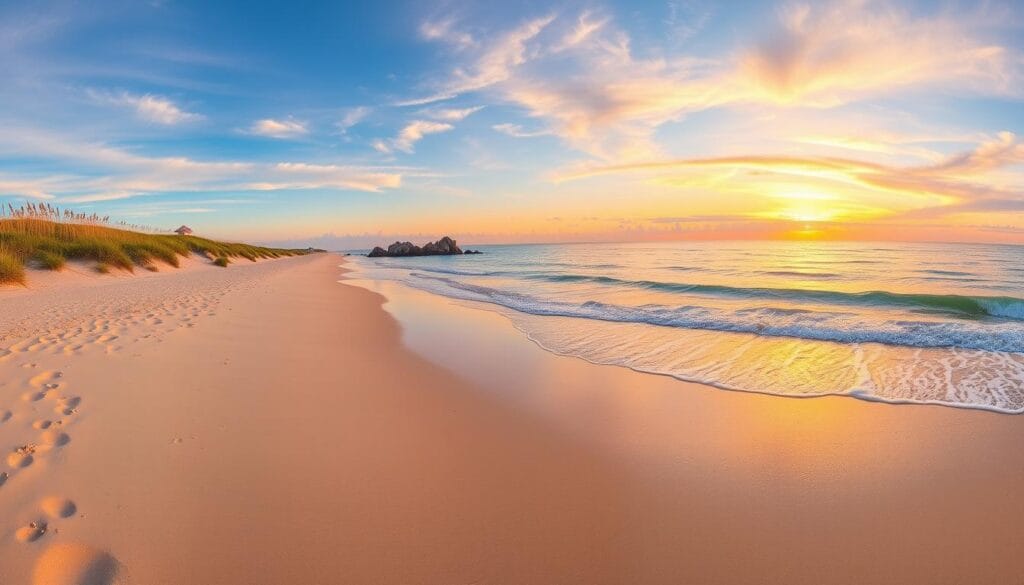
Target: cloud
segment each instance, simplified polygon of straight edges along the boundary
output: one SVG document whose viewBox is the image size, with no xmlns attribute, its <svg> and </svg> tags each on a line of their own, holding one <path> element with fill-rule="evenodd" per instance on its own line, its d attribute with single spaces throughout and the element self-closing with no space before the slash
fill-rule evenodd
<svg viewBox="0 0 1024 585">
<path fill-rule="evenodd" d="M 525 115 L 546 121 L 549 128 L 572 147 L 598 158 L 640 160 L 662 154 L 653 134 L 662 126 L 698 111 L 729 106 L 764 105 L 773 107 L 832 108 L 860 100 L 903 92 L 947 91 L 957 95 L 1024 96 L 1024 60 L 1019 49 L 985 39 L 1001 23 L 985 4 L 971 12 L 953 10 L 914 12 L 881 0 L 839 0 L 831 3 L 789 4 L 766 27 L 758 42 L 737 45 L 715 58 L 648 47 L 642 57 L 634 54 L 630 37 L 607 18 L 599 18 L 586 11 L 574 16 L 542 16 L 503 32 L 480 37 L 479 48 L 472 59 L 458 63 L 444 81 L 433 84 L 433 94 L 403 103 L 420 105 L 469 93 L 484 93 L 503 103 L 523 108 Z"/>
<path fill-rule="evenodd" d="M 752 98 L 785 103 L 840 104 L 863 96 L 905 88 L 919 89 L 940 86 L 958 90 L 994 94 L 1020 92 L 1019 65 L 1008 48 L 979 40 L 972 29 L 979 24 L 975 15 L 943 13 L 935 16 L 917 16 L 883 1 L 845 1 L 826 4 L 792 4 L 780 11 L 778 25 L 760 43 L 740 55 L 738 66 L 738 82 L 747 85 Z"/>
<path fill-rule="evenodd" d="M 153 157 L 140 155 L 128 150 L 99 143 L 81 141 L 72 136 L 22 128 L 12 128 L 0 135 L 0 156 L 14 153 L 40 160 L 38 175 L 17 175 L 0 169 L 0 195 L 41 198 L 80 203 L 107 201 L 164 193 L 263 191 L 309 189 L 380 192 L 401 187 L 403 176 L 424 176 L 424 170 L 412 167 L 318 164 L 294 161 L 269 163 L 244 161 L 202 160 L 185 157 Z M 62 169 L 59 173 L 50 169 Z"/>
<path fill-rule="evenodd" d="M 371 168 L 337 165 L 324 165 L 304 163 L 278 163 L 272 167 L 277 180 L 267 184 L 270 189 L 276 190 L 284 188 L 293 189 L 332 188 L 373 192 L 379 192 L 384 189 L 394 189 L 402 186 L 402 176 L 393 172 L 379 171 Z M 262 190 L 263 185 L 253 185 L 258 190 Z"/>
<path fill-rule="evenodd" d="M 605 18 L 594 20 L 590 11 L 583 11 L 578 18 L 576 26 L 563 37 L 560 42 L 554 47 L 553 51 L 558 52 L 566 50 L 580 45 L 594 34 L 605 26 L 611 19 Z"/>
<path fill-rule="evenodd" d="M 277 120 L 268 118 L 255 121 L 248 130 L 249 133 L 257 135 L 281 139 L 288 139 L 297 138 L 306 135 L 309 131 L 306 123 L 289 118 L 284 120 Z"/>
<path fill-rule="evenodd" d="M 455 122 L 460 121 L 481 110 L 485 106 L 477 106 L 468 108 L 456 109 L 437 109 L 423 110 L 422 114 L 433 119 L 448 122 Z"/>
<path fill-rule="evenodd" d="M 548 130 L 526 131 L 521 125 L 509 123 L 495 124 L 491 127 L 496 131 L 517 138 L 529 138 L 552 135 L 552 132 Z"/>
<path fill-rule="evenodd" d="M 384 153 L 391 153 L 395 151 L 410 153 L 414 152 L 414 145 L 429 134 L 435 134 L 450 131 L 455 127 L 450 124 L 441 122 L 422 120 L 415 120 L 404 126 L 395 138 L 388 140 L 375 140 L 372 145 L 378 151 Z"/>
<path fill-rule="evenodd" d="M 422 38 L 432 41 L 441 41 L 455 46 L 459 48 L 466 48 L 475 46 L 476 42 L 469 33 L 454 30 L 455 24 L 453 18 L 439 21 L 426 21 L 420 27 L 419 31 Z"/>
<path fill-rule="evenodd" d="M 5 179 L 0 175 L 0 196 L 12 196 L 43 200 L 47 200 L 56 198 L 53 194 L 49 193 L 45 185 L 45 181 L 39 182 L 31 180 L 11 178 Z"/>
<path fill-rule="evenodd" d="M 982 143 L 976 149 L 950 158 L 939 165 L 932 167 L 933 170 L 959 174 L 970 174 L 987 171 L 1009 165 L 1024 163 L 1024 145 L 1016 135 L 1011 132 L 1005 131 L 1000 133 L 993 139 Z"/>
<path fill-rule="evenodd" d="M 432 94 L 425 97 L 402 101 L 396 106 L 419 105 L 450 99 L 463 93 L 480 90 L 509 79 L 514 69 L 528 61 L 527 44 L 536 37 L 555 19 L 554 14 L 525 22 L 516 28 L 498 36 L 497 40 L 486 47 L 476 61 L 468 67 L 458 67 L 452 73 L 448 81 Z M 436 38 L 447 40 L 452 38 L 452 33 L 446 30 L 447 36 Z"/>
<path fill-rule="evenodd" d="M 369 114 L 371 112 L 371 108 L 364 106 L 358 106 L 360 107 L 351 108 L 346 111 L 338 122 L 337 126 L 342 134 L 346 134 L 349 129 L 363 121 Z"/>
<path fill-rule="evenodd" d="M 754 185 L 757 192 L 769 192 L 776 178 L 789 189 L 794 181 L 798 185 L 796 192 L 790 191 L 786 196 L 838 201 L 845 198 L 825 194 L 853 189 L 862 198 L 873 198 L 895 204 L 894 197 L 907 209 L 897 214 L 903 218 L 936 217 L 955 213 L 997 211 L 1019 211 L 1024 209 L 1024 195 L 1017 179 L 1004 186 L 993 179 L 992 173 L 1024 162 L 1024 150 L 1016 135 L 1003 131 L 993 139 L 984 141 L 971 151 L 950 156 L 936 164 L 925 166 L 898 166 L 842 157 L 784 156 L 763 155 L 666 159 L 615 164 L 587 163 L 553 174 L 555 182 L 570 181 L 591 177 L 621 174 L 636 174 L 653 177 L 701 175 L 711 168 L 728 171 L 715 185 L 720 194 Z M 800 191 L 815 191 L 821 187 L 822 195 L 802 195 Z"/>
<path fill-rule="evenodd" d="M 137 95 L 129 93 L 111 94 L 90 90 L 88 93 L 91 98 L 99 102 L 117 106 L 127 107 L 135 111 L 136 116 L 148 122 L 165 125 L 176 125 L 184 123 L 194 122 L 204 119 L 202 115 L 185 111 L 178 106 L 168 98 L 151 94 Z"/>
</svg>

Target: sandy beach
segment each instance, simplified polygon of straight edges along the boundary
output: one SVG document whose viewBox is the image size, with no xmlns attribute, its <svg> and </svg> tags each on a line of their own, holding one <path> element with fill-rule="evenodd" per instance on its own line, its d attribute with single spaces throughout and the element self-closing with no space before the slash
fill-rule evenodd
<svg viewBox="0 0 1024 585">
<path fill-rule="evenodd" d="M 733 392 L 545 353 L 499 315 L 394 285 L 343 279 L 342 256 L 318 255 L 231 265 L 227 270 L 201 264 L 137 277 L 60 274 L 0 292 L 0 445 L 5 449 L 0 485 L 0 583 L 276 584 L 635 583 L 1020 583 L 1024 573 L 1017 559 L 1023 527 L 1024 433 L 1019 417 L 937 406 L 897 406 L 837 397 L 802 399 Z"/>
</svg>

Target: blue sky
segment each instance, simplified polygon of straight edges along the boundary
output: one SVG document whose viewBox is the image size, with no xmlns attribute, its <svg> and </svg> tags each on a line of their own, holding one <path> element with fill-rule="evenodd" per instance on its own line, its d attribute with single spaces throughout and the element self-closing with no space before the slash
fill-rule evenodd
<svg viewBox="0 0 1024 585">
<path fill-rule="evenodd" d="M 9 3 L 0 4 L 0 202 L 40 201 L 166 229 L 186 223 L 209 235 L 261 241 L 313 242 L 336 247 L 360 246 L 392 237 L 433 237 L 446 232 L 475 242 L 821 236 L 1022 241 L 1024 237 L 1024 102 L 1021 8 L 1013 3 L 783 2 L 517 2 L 216 3 L 167 1 Z"/>
</svg>

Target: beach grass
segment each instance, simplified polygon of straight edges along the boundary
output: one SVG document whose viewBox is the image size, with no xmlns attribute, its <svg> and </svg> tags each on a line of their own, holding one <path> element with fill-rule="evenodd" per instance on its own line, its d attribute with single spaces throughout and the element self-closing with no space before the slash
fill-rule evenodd
<svg viewBox="0 0 1024 585">
<path fill-rule="evenodd" d="M 176 267 L 180 266 L 180 259 L 194 253 L 207 258 L 217 265 L 225 266 L 234 258 L 253 260 L 305 254 L 306 250 L 271 248 L 238 243 L 226 243 L 191 235 L 152 234 L 89 223 L 77 223 L 34 217 L 0 218 L 0 283 L 24 283 L 26 266 L 36 266 L 49 270 L 61 270 L 68 261 L 95 262 L 97 271 L 105 273 L 115 268 L 131 272 L 137 267 L 155 270 L 157 262 Z"/>
<path fill-rule="evenodd" d="M 25 271 L 24 264 L 12 253 L 0 246 L 0 284 L 16 284 L 23 283 L 25 278 Z"/>
</svg>

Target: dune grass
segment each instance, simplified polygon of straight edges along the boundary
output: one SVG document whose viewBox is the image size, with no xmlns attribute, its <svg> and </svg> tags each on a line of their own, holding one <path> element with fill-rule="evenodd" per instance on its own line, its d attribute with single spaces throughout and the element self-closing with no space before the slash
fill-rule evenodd
<svg viewBox="0 0 1024 585">
<path fill-rule="evenodd" d="M 225 266 L 234 258 L 243 258 L 253 261 L 260 259 L 305 254 L 306 250 L 269 248 L 238 243 L 225 243 L 194 236 L 143 233 L 93 224 L 72 223 L 36 218 L 13 217 L 0 219 L 0 283 L 24 283 L 26 265 L 52 270 L 61 270 L 68 261 L 95 262 L 97 271 L 106 273 L 115 268 L 133 273 L 135 266 L 155 271 L 157 262 L 178 268 L 181 258 L 194 253 L 205 257 L 218 265 Z"/>
<path fill-rule="evenodd" d="M 1 247 L 0 248 L 0 284 L 16 284 L 23 283 L 25 278 L 25 269 L 23 263 L 13 254 Z"/>
</svg>

